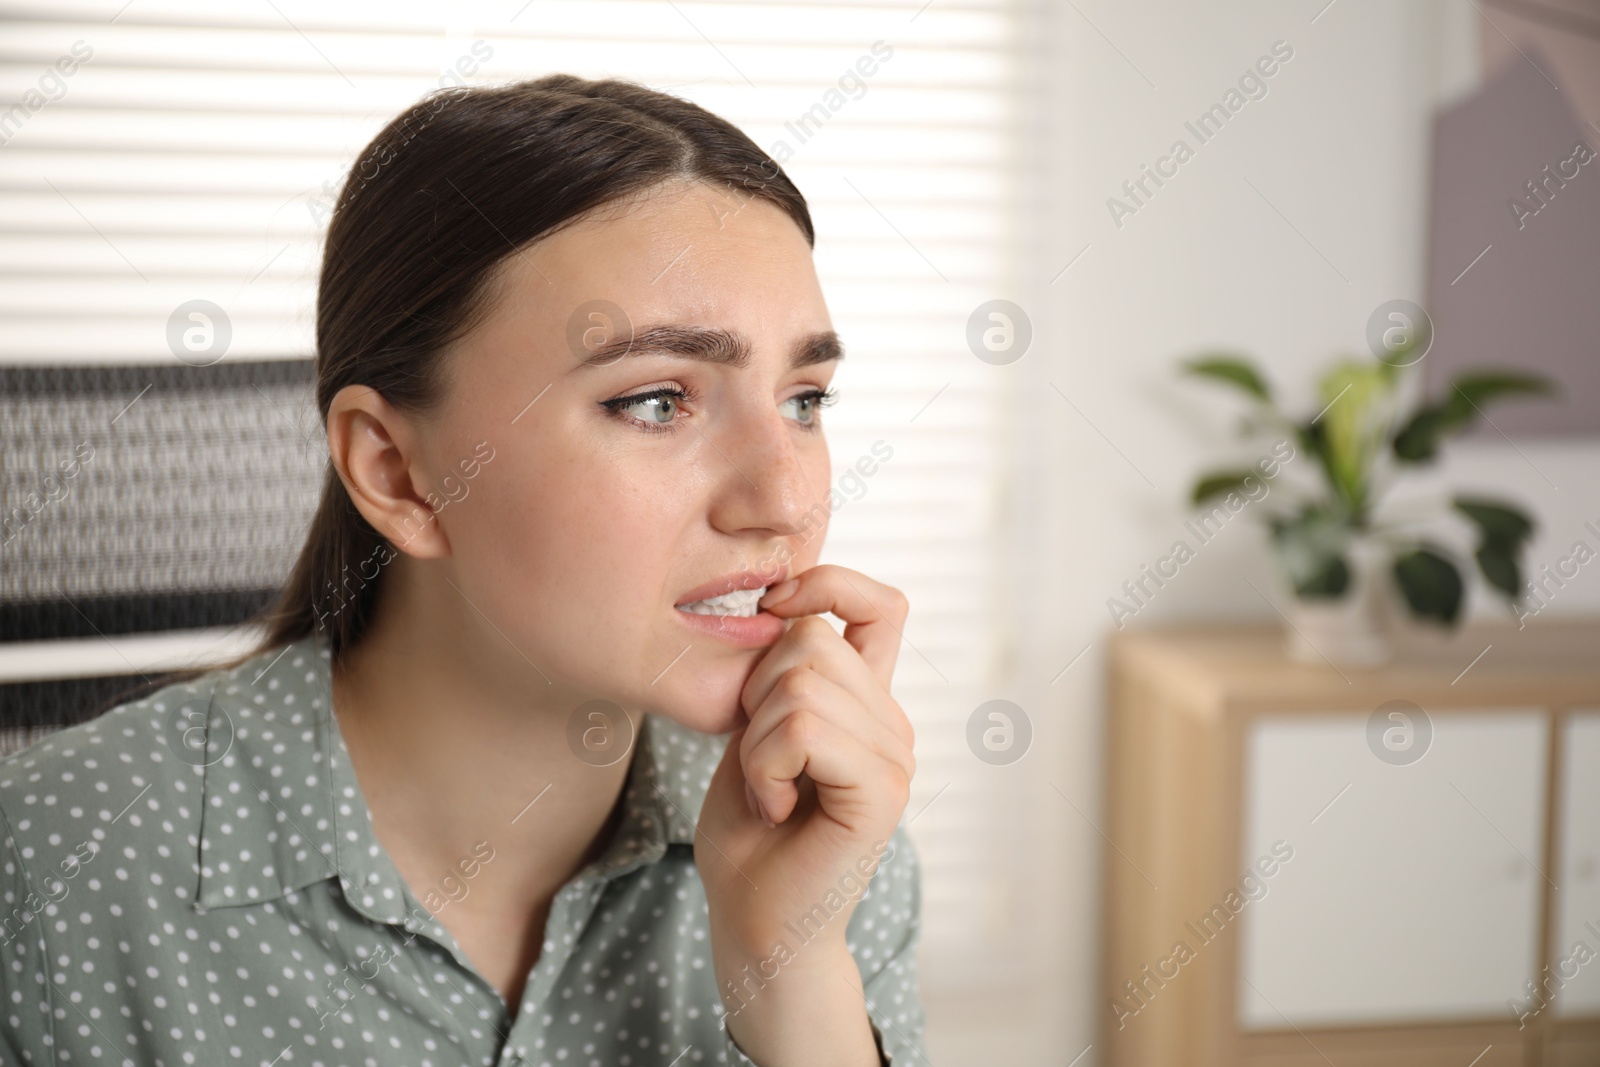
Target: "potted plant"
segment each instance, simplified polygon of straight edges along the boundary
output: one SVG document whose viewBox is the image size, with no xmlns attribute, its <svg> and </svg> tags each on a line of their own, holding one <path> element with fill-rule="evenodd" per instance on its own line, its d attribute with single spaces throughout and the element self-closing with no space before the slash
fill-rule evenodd
<svg viewBox="0 0 1600 1067">
<path fill-rule="evenodd" d="M 1461 374 L 1441 397 L 1402 405 L 1405 369 L 1421 358 L 1410 351 L 1411 341 L 1376 359 L 1343 358 L 1332 365 L 1317 384 L 1321 411 L 1297 422 L 1278 409 L 1267 381 L 1247 359 L 1231 353 L 1206 353 L 1181 365 L 1185 373 L 1225 384 L 1243 393 L 1252 406 L 1244 428 L 1247 434 L 1276 433 L 1294 441 L 1315 472 L 1308 490 L 1279 494 L 1275 506 L 1267 508 L 1272 547 L 1296 599 L 1287 634 L 1290 654 L 1298 661 L 1370 665 L 1389 658 L 1394 591 L 1414 618 L 1449 628 L 1458 621 L 1465 586 L 1455 553 L 1436 536 L 1444 512 L 1454 512 L 1475 534 L 1474 560 L 1485 582 L 1515 606 L 1523 590 L 1521 555 L 1535 524 L 1525 512 L 1509 503 L 1468 494 L 1452 495 L 1447 506 L 1408 516 L 1380 506 L 1403 470 L 1433 462 L 1444 439 L 1474 423 L 1492 401 L 1512 395 L 1553 393 L 1553 385 L 1541 376 L 1492 368 Z M 1197 505 L 1249 485 L 1251 470 L 1220 470 L 1203 474 L 1192 487 L 1191 502 Z"/>
</svg>

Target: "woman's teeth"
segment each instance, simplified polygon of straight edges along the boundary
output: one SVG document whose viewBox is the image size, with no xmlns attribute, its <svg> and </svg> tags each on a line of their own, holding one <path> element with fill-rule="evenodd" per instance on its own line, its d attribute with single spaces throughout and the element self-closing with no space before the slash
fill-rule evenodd
<svg viewBox="0 0 1600 1067">
<path fill-rule="evenodd" d="M 737 590 L 724 595 L 679 606 L 677 610 L 704 615 L 754 617 L 758 612 L 757 602 L 767 591 L 766 587 L 748 590 Z"/>
</svg>

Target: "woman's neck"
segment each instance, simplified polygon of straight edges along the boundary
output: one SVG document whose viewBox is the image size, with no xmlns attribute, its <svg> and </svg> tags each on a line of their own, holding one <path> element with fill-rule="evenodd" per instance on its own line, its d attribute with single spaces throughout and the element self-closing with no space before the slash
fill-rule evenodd
<svg viewBox="0 0 1600 1067">
<path fill-rule="evenodd" d="M 483 649 L 473 625 L 453 625 L 451 606 L 443 595 L 418 591 L 420 574 L 402 567 L 387 575 L 381 606 L 358 645 L 348 650 L 333 673 L 334 710 L 378 838 L 420 901 L 485 840 L 495 851 L 495 860 L 471 883 L 468 895 L 450 908 L 511 918 L 542 911 L 559 887 L 601 852 L 614 825 L 630 759 L 599 768 L 574 757 L 567 745 L 568 716 L 584 698 L 571 694 L 570 704 L 549 698 L 550 685 L 514 648 Z M 439 583 L 461 609 L 472 610 L 446 582 Z"/>
</svg>

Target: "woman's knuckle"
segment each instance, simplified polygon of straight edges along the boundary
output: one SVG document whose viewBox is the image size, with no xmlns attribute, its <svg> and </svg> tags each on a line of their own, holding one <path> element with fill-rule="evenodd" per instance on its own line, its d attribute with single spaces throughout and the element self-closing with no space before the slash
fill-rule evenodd
<svg viewBox="0 0 1600 1067">
<path fill-rule="evenodd" d="M 804 703 L 814 696 L 816 689 L 814 677 L 810 671 L 801 668 L 797 668 L 789 671 L 783 676 L 778 685 L 782 699 L 792 703 Z"/>
<path fill-rule="evenodd" d="M 819 615 L 807 615 L 795 620 L 791 628 L 794 639 L 806 647 L 815 647 L 834 634 L 832 627 Z"/>
<path fill-rule="evenodd" d="M 899 809 L 903 811 L 909 802 L 911 789 L 910 788 L 911 777 L 904 767 L 897 767 L 898 774 L 893 776 L 892 787 L 892 798 Z"/>
<path fill-rule="evenodd" d="M 815 737 L 817 724 L 817 718 L 814 713 L 804 708 L 799 708 L 790 714 L 781 728 L 789 742 L 803 749 L 807 749 Z"/>
</svg>

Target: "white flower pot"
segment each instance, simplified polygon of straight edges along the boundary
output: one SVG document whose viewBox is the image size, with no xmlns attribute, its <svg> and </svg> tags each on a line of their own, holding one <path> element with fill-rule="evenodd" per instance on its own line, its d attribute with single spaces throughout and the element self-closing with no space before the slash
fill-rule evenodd
<svg viewBox="0 0 1600 1067">
<path fill-rule="evenodd" d="M 1294 598 L 1286 614 L 1286 647 L 1289 658 L 1300 663 L 1358 667 L 1379 665 L 1393 655 L 1393 608 L 1390 590 L 1390 557 L 1383 547 L 1360 538 L 1351 540 L 1345 557 L 1351 570 L 1350 587 L 1339 598 Z"/>
</svg>

